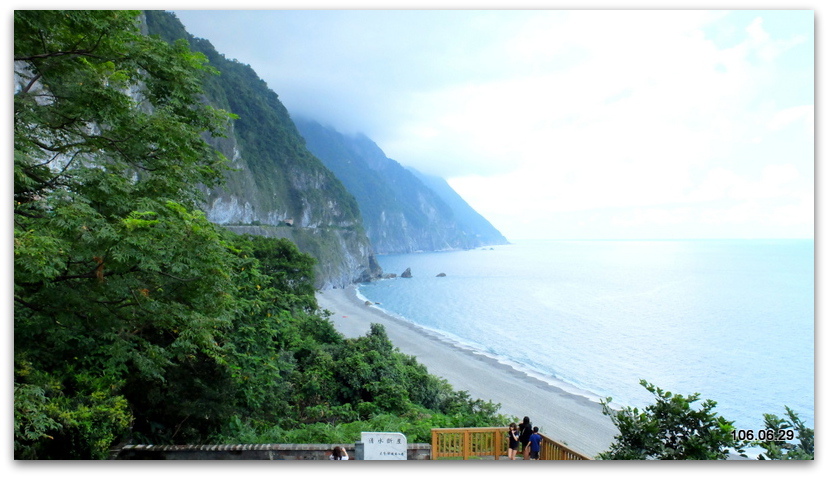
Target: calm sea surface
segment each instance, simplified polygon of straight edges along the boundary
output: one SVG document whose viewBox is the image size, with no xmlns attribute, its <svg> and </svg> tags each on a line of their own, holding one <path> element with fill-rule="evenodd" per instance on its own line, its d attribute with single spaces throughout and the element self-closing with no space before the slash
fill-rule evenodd
<svg viewBox="0 0 828 478">
<path fill-rule="evenodd" d="M 785 404 L 795 410 L 809 427 L 814 427 L 814 242 L 810 240 L 736 240 L 732 241 L 565 241 L 527 242 L 470 251 L 387 255 L 377 257 L 385 272 L 400 274 L 410 266 L 414 278 L 384 280 L 360 286 L 359 293 L 390 313 L 438 333 L 456 345 L 484 353 L 529 374 L 595 400 L 611 396 L 614 404 L 642 407 L 655 400 L 638 382 L 642 378 L 665 390 L 686 395 L 697 392 L 717 402 L 716 411 L 742 429 L 762 429 L 764 412 L 783 416 Z"/>
</svg>

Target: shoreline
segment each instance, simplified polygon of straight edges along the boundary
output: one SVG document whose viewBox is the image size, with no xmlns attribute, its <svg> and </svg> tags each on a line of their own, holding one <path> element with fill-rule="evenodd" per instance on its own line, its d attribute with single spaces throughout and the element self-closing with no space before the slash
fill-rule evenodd
<svg viewBox="0 0 828 478">
<path fill-rule="evenodd" d="M 409 322 L 404 318 L 382 308 L 380 303 L 373 303 L 370 307 L 385 315 L 390 316 L 390 319 L 419 333 L 427 336 L 459 352 L 473 355 L 477 359 L 487 362 L 496 367 L 502 368 L 504 372 L 511 374 L 521 379 L 533 382 L 537 381 L 539 387 L 548 387 L 551 391 L 568 394 L 579 399 L 583 398 L 600 406 L 599 401 L 602 397 L 579 389 L 575 386 L 554 378 L 547 380 L 538 372 L 533 371 L 515 362 L 510 363 L 499 359 L 496 355 L 478 349 L 473 345 L 462 342 L 462 339 L 455 339 L 436 330 Z M 357 287 L 354 291 L 355 296 L 354 300 L 359 303 L 363 303 L 368 299 L 361 295 Z"/>
<path fill-rule="evenodd" d="M 331 311 L 330 319 L 338 331 L 348 338 L 363 336 L 369 331 L 371 322 L 384 325 L 390 340 L 400 352 L 416 357 L 417 361 L 427 367 L 429 373 L 446 379 L 455 390 L 466 390 L 473 399 L 490 400 L 501 405 L 499 413 L 518 417 L 529 416 L 534 426 L 538 426 L 541 432 L 575 450 L 591 457 L 609 448 L 617 431 L 609 417 L 603 415 L 601 405 L 584 396 L 572 393 L 520 371 L 491 357 L 452 344 L 425 329 L 395 317 L 377 308 L 366 305 L 364 300 L 359 298 L 355 287 L 317 291 L 316 296 L 320 308 Z"/>
</svg>

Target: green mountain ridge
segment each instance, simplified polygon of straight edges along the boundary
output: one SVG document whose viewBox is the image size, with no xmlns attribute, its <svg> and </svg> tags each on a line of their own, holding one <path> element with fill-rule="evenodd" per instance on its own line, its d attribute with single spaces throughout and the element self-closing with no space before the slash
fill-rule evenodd
<svg viewBox="0 0 828 478">
<path fill-rule="evenodd" d="M 366 232 L 376 253 L 398 253 L 463 249 L 469 249 L 486 245 L 504 244 L 508 241 L 487 221 L 469 206 L 442 178 L 430 177 L 411 171 L 387 156 L 377 144 L 365 135 L 345 135 L 312 119 L 294 118 L 295 124 L 307 142 L 307 146 L 342 181 L 358 202 L 365 225 Z"/>
<path fill-rule="evenodd" d="M 196 38 L 189 34 L 172 13 L 158 11 L 145 12 L 148 33 L 157 35 L 169 42 L 184 37 L 193 50 L 203 53 L 220 74 L 206 80 L 207 102 L 238 115 L 225 138 L 209 138 L 209 142 L 231 160 L 231 170 L 225 174 L 225 184 L 221 187 L 207 189 L 203 208 L 209 220 L 235 232 L 286 238 L 297 244 L 299 249 L 316 257 L 316 284 L 319 288 L 342 287 L 355 281 L 368 280 L 379 275 L 380 271 L 371 259 L 372 249 L 363 229 L 358 207 L 353 197 L 342 184 L 305 146 L 286 109 L 277 96 L 250 66 L 228 59 L 217 51 L 208 40 Z"/>
<path fill-rule="evenodd" d="M 192 37 L 172 13 L 149 10 L 146 15 L 147 33 L 159 35 L 168 42 L 184 37 L 193 50 L 203 53 L 221 74 L 208 78 L 205 86 L 207 103 L 238 115 L 225 138 L 209 138 L 209 142 L 230 160 L 231 171 L 226 173 L 223 186 L 204 190 L 206 197 L 203 208 L 209 220 L 235 232 L 286 238 L 317 259 L 315 284 L 322 289 L 378 278 L 382 273 L 372 254 L 468 249 L 486 245 L 507 243 L 506 239 L 442 180 L 420 177 L 386 156 L 377 144 L 364 135 L 346 136 L 311 119 L 293 118 L 277 96 L 251 67 L 227 58 L 216 50 L 208 40 Z"/>
<path fill-rule="evenodd" d="M 164 21 L 163 28 L 177 27 L 174 18 L 161 14 L 113 10 L 16 10 L 14 16 L 14 351 L 14 456 L 16 460 L 113 459 L 125 444 L 196 445 L 223 443 L 347 443 L 357 441 L 362 429 L 404 432 L 411 442 L 428 441 L 431 428 L 490 426 L 510 420 L 496 413 L 498 406 L 458 391 L 393 346 L 381 325 L 373 324 L 365 336 L 349 339 L 338 332 L 316 300 L 315 265 L 342 267 L 344 281 L 361 270 L 376 269 L 355 202 L 329 170 L 304 149 L 273 94 L 267 104 L 238 103 L 252 119 L 270 121 L 266 136 L 218 105 L 233 105 L 233 96 L 256 98 L 241 81 L 222 84 L 203 80 L 219 71 L 183 40 L 171 43 L 147 32 L 147 19 Z M 259 235 L 238 235 L 207 218 L 204 195 L 225 179 L 229 160 L 217 147 L 237 165 L 229 176 L 248 189 L 229 192 L 250 203 L 251 218 L 264 217 L 251 201 L 261 189 L 274 196 L 276 223 L 231 227 L 262 228 Z M 297 241 L 263 237 L 274 231 Z M 262 151 L 257 145 L 271 141 L 274 151 Z M 249 69 L 238 68 L 239 78 L 249 78 Z"/>
<path fill-rule="evenodd" d="M 448 183 L 444 178 L 423 173 L 413 168 L 407 167 L 424 185 L 436 193 L 452 210 L 459 224 L 467 231 L 474 235 L 482 246 L 489 245 L 499 245 L 508 244 L 508 240 L 483 216 L 470 206 Z"/>
</svg>

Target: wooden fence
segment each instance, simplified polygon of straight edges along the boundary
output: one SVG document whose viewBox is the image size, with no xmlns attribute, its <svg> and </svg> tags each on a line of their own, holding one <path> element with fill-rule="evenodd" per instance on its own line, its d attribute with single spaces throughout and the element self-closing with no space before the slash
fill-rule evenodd
<svg viewBox="0 0 828 478">
<path fill-rule="evenodd" d="M 431 460 L 442 459 L 461 459 L 466 460 L 474 458 L 493 459 L 497 460 L 508 455 L 508 427 L 480 427 L 478 428 L 444 428 L 432 429 L 431 450 Z M 539 456 L 539 460 L 589 460 L 592 459 L 567 447 L 542 434 L 541 450 Z"/>
</svg>

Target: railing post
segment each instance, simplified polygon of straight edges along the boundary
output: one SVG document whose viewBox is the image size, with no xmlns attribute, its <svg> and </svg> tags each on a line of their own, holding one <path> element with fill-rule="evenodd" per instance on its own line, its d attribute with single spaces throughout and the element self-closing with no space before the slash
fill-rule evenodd
<svg viewBox="0 0 828 478">
<path fill-rule="evenodd" d="M 545 438 L 541 441 L 539 453 L 538 460 L 547 460 L 547 452 L 546 454 L 547 446 L 547 441 Z"/>
<path fill-rule="evenodd" d="M 479 427 L 471 428 L 431 429 L 431 459 L 460 458 L 467 460 L 474 456 L 478 457 L 487 456 L 493 452 L 493 459 L 498 459 L 504 450 L 504 427 Z M 577 452 L 541 433 L 543 439 L 540 455 L 540 460 L 590 460 L 591 458 Z"/>
<path fill-rule="evenodd" d="M 494 449 L 494 459 L 498 461 L 501 452 L 502 434 L 500 430 L 494 431 L 493 447 Z"/>
</svg>

